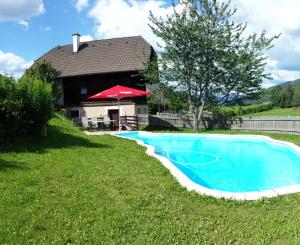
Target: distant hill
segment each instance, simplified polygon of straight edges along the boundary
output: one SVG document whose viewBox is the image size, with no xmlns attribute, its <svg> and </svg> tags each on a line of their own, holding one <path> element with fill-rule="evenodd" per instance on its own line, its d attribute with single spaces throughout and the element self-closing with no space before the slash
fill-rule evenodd
<svg viewBox="0 0 300 245">
<path fill-rule="evenodd" d="M 260 98 L 256 99 L 252 99 L 247 97 L 248 96 L 242 96 L 241 95 L 240 100 L 243 105 L 253 105 L 265 103 L 269 101 L 269 96 L 268 94 L 273 88 L 278 87 L 282 89 L 283 89 L 290 85 L 296 90 L 296 87 L 300 87 L 300 79 L 296 79 L 296 80 L 284 82 L 280 84 L 273 86 L 263 90 L 264 91 Z M 154 84 L 150 85 L 147 85 L 147 89 L 152 92 L 157 93 L 159 89 L 159 88 L 158 84 Z M 162 100 L 164 105 L 165 104 L 169 102 L 164 96 L 160 94 L 159 97 L 160 95 L 163 99 L 160 98 L 161 102 Z M 234 106 L 239 105 L 235 102 L 230 102 L 232 103 L 227 103 L 226 106 Z M 159 98 L 158 95 L 155 97 Z"/>
<path fill-rule="evenodd" d="M 247 104 L 258 104 L 266 102 L 270 99 L 269 98 L 267 95 L 270 90 L 271 92 L 271 89 L 278 87 L 283 89 L 290 85 L 295 88 L 296 87 L 300 86 L 300 79 L 298 79 L 296 80 L 284 82 L 280 84 L 270 87 L 264 90 L 265 92 L 260 99 L 256 100 L 245 100 L 244 103 Z"/>
<path fill-rule="evenodd" d="M 291 85 L 294 87 L 300 86 L 300 79 L 299 79 L 291 81 L 285 82 L 284 82 L 280 84 L 270 87 L 266 89 L 264 89 L 264 92 L 260 99 L 250 99 L 246 97 L 242 97 L 241 100 L 244 105 L 248 105 L 259 104 L 264 103 L 269 101 L 269 96 L 267 95 L 270 90 L 276 87 L 279 87 L 283 89 L 289 85 Z M 235 103 L 231 103 L 233 104 L 229 104 L 226 106 L 231 106 L 238 105 Z"/>
<path fill-rule="evenodd" d="M 291 81 L 290 81 L 279 84 L 271 87 L 266 90 L 269 90 L 275 87 L 279 87 L 284 88 L 288 86 L 289 85 L 295 86 L 299 86 L 300 84 L 300 79 L 295 80 Z"/>
</svg>

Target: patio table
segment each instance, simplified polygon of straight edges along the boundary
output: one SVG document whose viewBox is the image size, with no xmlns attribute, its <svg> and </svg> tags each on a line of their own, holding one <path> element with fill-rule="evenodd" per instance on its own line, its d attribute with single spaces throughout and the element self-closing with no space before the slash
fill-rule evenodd
<svg viewBox="0 0 300 245">
<path fill-rule="evenodd" d="M 97 120 L 97 122 L 98 128 L 102 128 L 102 130 L 105 130 L 105 125 L 111 124 L 110 125 L 110 129 L 115 128 L 116 120 Z"/>
</svg>

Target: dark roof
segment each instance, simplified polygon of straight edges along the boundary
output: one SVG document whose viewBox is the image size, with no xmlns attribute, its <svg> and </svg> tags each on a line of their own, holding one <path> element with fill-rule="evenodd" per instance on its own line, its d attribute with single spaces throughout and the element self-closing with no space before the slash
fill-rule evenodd
<svg viewBox="0 0 300 245">
<path fill-rule="evenodd" d="M 151 45 L 140 36 L 134 36 L 136 37 L 113 38 L 114 39 L 99 40 L 81 43 L 78 53 L 73 53 L 73 44 L 61 46 L 54 48 L 37 60 L 43 60 L 50 61 L 54 67 L 58 72 L 58 77 L 64 77 L 94 74 L 113 73 L 118 72 L 137 71 L 145 69 L 145 65 L 149 60 L 151 55 L 152 49 Z"/>
</svg>

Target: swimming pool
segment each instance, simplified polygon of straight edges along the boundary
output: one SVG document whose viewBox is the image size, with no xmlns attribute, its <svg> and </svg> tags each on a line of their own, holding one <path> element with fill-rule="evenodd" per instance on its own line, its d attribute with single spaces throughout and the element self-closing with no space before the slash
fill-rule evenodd
<svg viewBox="0 0 300 245">
<path fill-rule="evenodd" d="M 265 136 L 241 135 L 174 134 L 162 134 L 143 132 L 118 133 L 118 136 L 135 140 L 139 143 L 146 146 L 148 154 L 157 158 L 163 163 L 177 179 L 181 184 L 191 190 L 195 190 L 203 194 L 220 197 L 242 200 L 254 200 L 264 197 L 271 197 L 283 194 L 300 192 L 300 148 L 292 143 L 274 140 Z"/>
</svg>

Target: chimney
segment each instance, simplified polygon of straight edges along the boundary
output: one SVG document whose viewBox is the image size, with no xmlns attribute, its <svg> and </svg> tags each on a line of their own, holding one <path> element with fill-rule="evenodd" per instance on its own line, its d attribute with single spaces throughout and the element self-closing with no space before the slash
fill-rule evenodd
<svg viewBox="0 0 300 245">
<path fill-rule="evenodd" d="M 73 53 L 77 53 L 79 49 L 80 43 L 80 34 L 76 33 L 72 35 L 73 39 Z"/>
</svg>

